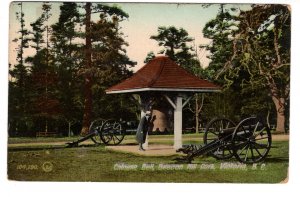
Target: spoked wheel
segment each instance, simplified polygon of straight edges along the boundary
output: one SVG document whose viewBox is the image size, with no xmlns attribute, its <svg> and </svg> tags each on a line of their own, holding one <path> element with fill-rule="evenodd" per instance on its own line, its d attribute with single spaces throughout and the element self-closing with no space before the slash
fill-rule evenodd
<svg viewBox="0 0 300 197">
<path fill-rule="evenodd" d="M 125 132 L 122 127 L 121 123 L 113 120 L 108 120 L 104 122 L 101 128 L 100 135 L 100 137 L 103 143 L 107 145 L 117 145 L 121 143 L 125 136 Z"/>
<path fill-rule="evenodd" d="M 233 155 L 233 151 L 231 145 L 231 133 L 233 133 L 235 127 L 235 123 L 229 119 L 223 118 L 216 118 L 211 121 L 210 121 L 206 127 L 203 139 L 205 145 L 209 144 L 210 143 L 221 139 L 220 144 L 221 142 L 221 147 L 220 147 L 216 150 L 212 152 L 211 151 L 212 156 L 216 158 L 217 159 L 228 159 L 232 157 Z"/>
<path fill-rule="evenodd" d="M 89 129 L 89 133 L 94 133 L 96 134 L 92 136 L 91 139 L 95 144 L 100 144 L 102 141 L 100 137 L 100 131 L 102 126 L 105 121 L 104 119 L 98 119 L 94 121 L 93 121 L 90 126 Z"/>
<path fill-rule="evenodd" d="M 240 122 L 236 128 L 232 137 L 232 143 L 234 151 L 234 154 L 237 159 L 238 160 L 243 163 L 255 163 L 263 161 L 266 158 L 271 147 L 271 136 L 270 129 L 261 121 L 255 117 L 250 117 Z"/>
</svg>

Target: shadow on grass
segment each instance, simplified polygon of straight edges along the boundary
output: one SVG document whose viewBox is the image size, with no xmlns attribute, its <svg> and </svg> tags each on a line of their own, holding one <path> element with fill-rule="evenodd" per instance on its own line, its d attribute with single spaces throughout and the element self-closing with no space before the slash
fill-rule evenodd
<svg viewBox="0 0 300 197">
<path fill-rule="evenodd" d="M 81 145 L 72 147 L 62 146 L 51 146 L 47 147 L 49 146 L 33 147 L 9 147 L 8 150 L 10 152 L 28 151 L 33 151 L 46 150 L 50 150 L 67 149 L 73 149 L 85 147 L 105 147 L 102 145 L 96 145 L 92 144 L 90 145 Z"/>
<path fill-rule="evenodd" d="M 135 143 L 125 143 L 117 145 L 118 146 L 137 146 L 139 144 Z M 113 146 L 115 145 L 110 145 Z"/>
<path fill-rule="evenodd" d="M 283 157 L 272 157 L 274 158 L 267 157 L 264 161 L 264 162 L 277 163 L 285 163 L 289 162 L 289 158 Z"/>
</svg>

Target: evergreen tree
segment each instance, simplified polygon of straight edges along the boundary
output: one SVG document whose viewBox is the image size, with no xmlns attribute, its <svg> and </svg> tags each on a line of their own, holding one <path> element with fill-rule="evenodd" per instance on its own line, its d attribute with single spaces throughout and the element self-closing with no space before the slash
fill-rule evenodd
<svg viewBox="0 0 300 197">
<path fill-rule="evenodd" d="M 18 37 L 13 40 L 13 41 L 18 43 L 18 48 L 16 48 L 17 54 L 17 64 L 10 68 L 9 73 L 12 79 L 9 83 L 9 95 L 10 93 L 9 102 L 9 119 L 10 129 L 14 130 L 19 133 L 26 132 L 27 128 L 28 120 L 27 114 L 28 116 L 27 107 L 28 103 L 27 92 L 28 85 L 27 82 L 28 74 L 28 70 L 25 65 L 24 50 L 29 47 L 29 31 L 25 27 L 25 15 L 23 11 L 23 3 L 21 2 L 16 4 L 20 7 L 20 11 L 16 13 L 17 20 L 20 24 L 20 28 L 18 31 Z"/>
<path fill-rule="evenodd" d="M 221 84 L 223 84 L 224 77 L 220 76 L 220 72 L 223 68 L 224 62 L 227 62 L 232 54 L 233 54 L 232 50 L 233 42 L 233 36 L 237 30 L 237 26 L 238 22 L 236 18 L 230 10 L 226 9 L 224 4 L 220 4 L 220 7 L 217 15 L 215 19 L 210 20 L 205 26 L 203 30 L 203 34 L 205 38 L 211 39 L 210 44 L 206 45 L 200 45 L 200 48 L 204 48 L 210 52 L 209 57 L 211 61 L 205 75 L 215 81 L 217 81 Z"/>
<path fill-rule="evenodd" d="M 210 43 L 206 45 L 200 45 L 200 48 L 204 48 L 210 52 L 208 56 L 211 60 L 208 67 L 203 71 L 203 75 L 210 80 L 218 84 L 222 87 L 223 86 L 222 92 L 217 95 L 206 95 L 207 99 L 205 104 L 209 109 L 209 110 L 204 109 L 205 117 L 224 116 L 238 121 L 244 116 L 241 109 L 243 105 L 243 97 L 241 97 L 241 93 L 243 86 L 243 80 L 249 76 L 243 71 L 245 70 L 240 70 L 239 74 L 236 75 L 240 77 L 232 84 L 228 85 L 228 76 L 224 72 L 224 63 L 230 60 L 233 53 L 232 49 L 233 47 L 233 38 L 238 28 L 239 21 L 238 19 L 239 9 L 233 7 L 229 7 L 224 4 L 220 4 L 219 10 L 217 16 L 213 19 L 208 22 L 203 29 L 203 33 L 205 38 L 211 39 Z M 238 66 L 238 62 L 238 61 L 234 63 Z M 240 99 L 236 99 L 238 96 Z"/>
<path fill-rule="evenodd" d="M 30 87 L 29 91 L 30 97 L 30 111 L 35 127 L 34 131 L 39 132 L 47 132 L 51 129 L 53 131 L 54 120 L 57 119 L 60 113 L 59 101 L 57 97 L 57 92 L 56 88 L 57 80 L 56 68 L 54 66 L 53 62 L 54 58 L 52 54 L 49 41 L 50 33 L 50 28 L 48 23 L 50 16 L 51 5 L 47 3 L 42 3 L 42 14 L 34 23 L 30 23 L 33 28 L 32 33 L 33 36 L 32 41 L 32 46 L 36 51 L 35 55 L 26 59 L 27 62 L 31 63 L 30 76 Z M 48 124 L 50 120 L 52 124 Z M 49 128 L 49 125 L 53 127 Z M 41 45 L 44 43 L 46 45 Z"/>
<path fill-rule="evenodd" d="M 110 69 L 115 68 L 114 64 L 116 64 L 119 69 L 120 67 L 121 74 L 127 73 L 126 65 L 132 64 L 126 55 L 121 55 L 119 51 L 126 52 L 118 47 L 125 44 L 124 42 L 119 45 L 120 37 L 116 37 L 114 32 L 118 32 L 116 28 L 112 28 L 119 22 L 127 18 L 128 18 L 128 14 L 121 9 L 117 7 L 100 4 L 84 3 L 85 15 L 84 21 L 85 29 L 84 35 L 85 41 L 85 49 L 84 47 L 85 59 L 84 57 L 85 66 L 81 72 L 84 77 L 84 107 L 83 114 L 82 127 L 81 134 L 87 134 L 92 117 L 93 94 L 92 90 L 94 83 L 94 79 L 93 75 L 97 65 L 110 65 L 109 72 L 114 71 Z M 96 24 L 91 21 L 91 13 L 96 13 L 100 14 L 100 20 Z M 107 23 L 106 17 L 110 16 L 112 20 L 112 23 Z M 109 50 L 104 53 L 99 52 L 99 50 L 107 50 L 108 43 L 109 45 L 110 43 Z M 97 30 L 97 34 L 93 32 Z M 106 62 L 110 59 L 109 63 Z M 94 64 L 95 61 L 98 64 Z M 102 73 L 106 73 L 103 70 Z"/>
<path fill-rule="evenodd" d="M 43 26 L 44 20 L 45 20 L 43 16 L 41 16 L 34 22 L 30 24 L 32 26 L 32 30 L 33 38 L 31 40 L 33 44 L 33 45 L 30 46 L 35 49 L 36 49 L 36 52 L 40 51 L 40 50 L 42 46 L 41 46 L 44 42 L 43 34 L 45 30 L 44 30 Z"/>
<path fill-rule="evenodd" d="M 60 13 L 59 17 L 58 22 L 51 26 L 52 30 L 51 42 L 53 45 L 54 63 L 58 73 L 58 79 L 57 86 L 58 96 L 60 103 L 61 109 L 61 113 L 63 121 L 68 124 L 68 135 L 71 135 L 71 127 L 72 125 L 81 121 L 82 112 L 83 108 L 83 104 L 81 104 L 81 89 L 82 79 L 78 77 L 77 73 L 82 62 L 82 57 L 80 48 L 75 40 L 78 39 L 78 33 L 76 30 L 76 26 L 79 22 L 80 15 L 78 10 L 78 6 L 76 3 L 68 2 L 64 2 L 60 7 Z"/>
<path fill-rule="evenodd" d="M 158 53 L 161 54 L 165 54 L 177 63 L 183 67 L 191 71 L 192 66 L 193 67 L 195 55 L 193 52 L 194 51 L 193 47 L 192 47 L 187 44 L 191 42 L 195 39 L 189 37 L 188 33 L 185 29 L 181 28 L 177 29 L 177 28 L 173 26 L 167 27 L 162 26 L 158 27 L 158 33 L 157 35 L 153 35 L 149 38 L 157 41 L 159 46 L 163 46 L 163 49 Z"/>
<path fill-rule="evenodd" d="M 155 55 L 153 51 L 150 51 L 147 55 L 144 61 L 144 63 L 147 63 L 154 58 L 155 58 Z"/>
<path fill-rule="evenodd" d="M 105 116 L 113 118 L 124 118 L 124 113 L 129 118 L 134 112 L 130 107 L 130 103 L 126 103 L 127 96 L 121 95 L 116 96 L 106 95 L 105 97 L 105 88 L 112 86 L 129 77 L 133 73 L 127 69 L 133 66 L 137 63 L 131 61 L 126 54 L 126 50 L 124 47 L 128 46 L 128 45 L 123 38 L 118 24 L 123 20 L 121 16 L 112 15 L 101 13 L 99 18 L 100 20 L 92 25 L 92 37 L 95 44 L 92 51 L 94 76 L 93 77 L 93 87 L 92 85 L 93 95 L 97 95 L 93 102 L 93 106 L 99 106 L 93 108 L 93 115 L 96 116 L 101 117 Z"/>
</svg>

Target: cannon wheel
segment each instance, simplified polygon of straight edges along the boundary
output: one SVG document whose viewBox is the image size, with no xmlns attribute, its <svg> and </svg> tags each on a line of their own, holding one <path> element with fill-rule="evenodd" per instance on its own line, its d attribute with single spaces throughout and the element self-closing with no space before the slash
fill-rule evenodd
<svg viewBox="0 0 300 197">
<path fill-rule="evenodd" d="M 100 135 L 100 137 L 103 143 L 107 145 L 117 145 L 121 143 L 125 136 L 125 132 L 122 127 L 122 125 L 120 122 L 113 120 L 108 120 L 104 122 L 101 128 Z"/>
<path fill-rule="evenodd" d="M 100 135 L 100 131 L 102 126 L 105 121 L 104 119 L 98 119 L 94 120 L 91 124 L 89 128 L 89 133 L 93 133 L 96 134 L 92 136 L 91 139 L 94 143 L 98 145 L 101 144 L 102 141 Z"/>
<path fill-rule="evenodd" d="M 243 163 L 255 163 L 263 161 L 266 157 L 271 147 L 271 141 L 272 143 L 270 129 L 261 121 L 255 117 L 251 117 L 243 120 L 239 123 L 234 132 L 232 138 L 232 143 L 234 151 L 234 155 L 236 159 Z"/>
<path fill-rule="evenodd" d="M 210 121 L 206 127 L 205 132 L 203 138 L 204 144 L 206 145 L 213 141 L 219 140 L 223 135 L 222 134 L 223 129 L 234 128 L 236 126 L 234 122 L 229 119 L 223 118 L 214 118 L 214 119 Z M 230 135 L 228 135 L 227 139 L 220 141 L 224 145 L 219 148 L 213 152 L 211 152 L 211 154 L 214 158 L 219 159 L 228 159 L 232 157 L 233 155 L 233 151 L 231 145 L 231 140 Z"/>
</svg>

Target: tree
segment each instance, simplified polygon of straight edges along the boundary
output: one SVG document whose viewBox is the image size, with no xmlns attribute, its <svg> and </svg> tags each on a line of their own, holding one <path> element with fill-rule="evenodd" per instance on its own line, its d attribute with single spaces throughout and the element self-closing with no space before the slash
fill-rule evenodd
<svg viewBox="0 0 300 197">
<path fill-rule="evenodd" d="M 77 73 L 82 63 L 82 59 L 81 52 L 80 48 L 75 40 L 78 39 L 78 31 L 76 31 L 76 24 L 78 24 L 80 15 L 78 10 L 78 6 L 76 3 L 68 2 L 64 2 L 60 7 L 60 13 L 59 17 L 58 22 L 52 25 L 51 27 L 53 31 L 51 37 L 51 41 L 53 45 L 54 63 L 57 68 L 58 76 L 57 90 L 62 112 L 61 113 L 63 121 L 65 121 L 68 125 L 68 135 L 72 135 L 71 126 L 76 123 L 80 122 L 82 115 L 83 104 L 80 103 L 81 95 L 80 88 L 81 90 L 82 79 L 78 77 Z"/>
<path fill-rule="evenodd" d="M 105 20 L 103 21 L 100 20 L 95 26 L 91 20 L 91 13 L 100 13 L 100 19 L 106 18 L 106 15 L 111 16 L 113 21 L 113 25 L 117 25 L 118 21 L 128 18 L 128 14 L 121 9 L 117 7 L 100 4 L 96 4 L 92 5 L 92 3 L 85 3 L 85 17 L 84 21 L 85 27 L 85 66 L 83 70 L 84 79 L 85 83 L 84 104 L 84 108 L 82 126 L 81 134 L 85 134 L 88 132 L 89 126 L 91 122 L 92 112 L 92 105 L 93 101 L 92 97 L 93 77 L 92 75 L 95 67 L 92 57 L 93 51 L 93 42 L 95 42 L 95 46 L 99 46 L 107 44 L 105 40 L 107 36 L 100 33 L 106 33 L 99 31 L 100 34 L 96 34 L 92 32 L 92 27 L 98 28 L 104 25 Z M 95 57 L 95 61 L 99 62 L 105 60 L 105 56 L 102 56 L 98 53 Z M 101 36 L 104 42 L 98 40 Z M 114 48 L 113 44 L 110 49 Z"/>
<path fill-rule="evenodd" d="M 50 130 L 54 129 L 54 125 L 53 121 L 58 119 L 61 113 L 60 104 L 57 93 L 57 86 L 56 86 L 58 79 L 56 69 L 53 64 L 54 57 L 48 52 L 45 47 L 38 52 L 31 58 L 29 58 L 32 64 L 31 73 L 29 78 L 31 86 L 29 90 L 30 94 L 30 106 L 29 110 L 35 125 L 35 131 L 40 132 L 42 131 L 47 133 Z"/>
<path fill-rule="evenodd" d="M 191 61 L 195 56 L 195 54 L 191 53 L 194 51 L 192 46 L 188 46 L 188 43 L 192 42 L 194 39 L 190 37 L 189 36 L 187 31 L 182 28 L 177 29 L 177 28 L 173 26 L 167 27 L 162 26 L 158 27 L 158 33 L 157 35 L 153 35 L 149 38 L 157 41 L 159 46 L 163 46 L 163 49 L 158 53 L 160 54 L 164 54 L 171 58 L 173 60 L 180 65 L 185 68 L 190 69 L 191 65 Z"/>
<path fill-rule="evenodd" d="M 237 122 L 246 116 L 254 114 L 267 114 L 268 108 L 263 106 L 268 106 L 269 101 L 266 97 L 265 92 L 260 89 L 256 86 L 255 90 L 246 83 L 250 76 L 246 69 L 239 66 L 240 62 L 237 60 L 232 61 L 232 65 L 225 63 L 232 60 L 234 44 L 234 38 L 237 33 L 240 21 L 239 16 L 241 9 L 235 5 L 220 4 L 218 12 L 215 18 L 207 22 L 203 30 L 204 37 L 205 37 L 211 40 L 209 44 L 204 45 L 200 45 L 200 48 L 208 50 L 210 52 L 208 56 L 211 60 L 208 67 L 202 71 L 202 75 L 206 78 L 216 83 L 222 87 L 222 91 L 216 95 L 206 94 L 204 105 L 206 106 L 203 110 L 204 117 L 210 117 L 221 116 L 228 117 Z M 234 67 L 238 69 L 233 76 L 229 76 L 227 72 Z M 260 95 L 254 92 L 258 90 L 260 90 Z M 259 100 L 262 103 L 258 103 Z"/>
<path fill-rule="evenodd" d="M 109 87 L 116 84 L 132 75 L 132 72 L 127 69 L 133 66 L 137 63 L 131 61 L 126 54 L 126 51 L 124 47 L 128 45 L 123 38 L 118 24 L 123 20 L 120 16 L 106 14 L 102 13 L 100 16 L 100 20 L 92 25 L 92 37 L 95 44 L 92 51 L 93 67 L 93 86 L 92 84 L 93 95 L 97 95 L 93 101 L 93 114 L 98 117 L 102 117 L 104 116 L 114 118 L 124 118 L 124 114 L 126 114 L 126 118 L 130 118 L 134 112 L 130 103 L 125 103 L 129 96 L 119 95 L 118 96 L 112 95 L 105 95 L 105 88 Z"/>
<path fill-rule="evenodd" d="M 45 20 L 43 16 L 40 16 L 36 21 L 30 24 L 32 26 L 32 30 L 33 38 L 31 40 L 33 43 L 34 44 L 30 46 L 35 49 L 36 49 L 37 52 L 40 51 L 41 47 L 41 43 L 42 45 L 44 42 L 43 34 L 44 32 L 43 26 L 44 20 Z"/>
<path fill-rule="evenodd" d="M 24 17 L 25 15 L 23 11 L 23 3 L 21 2 L 17 4 L 20 7 L 20 11 L 16 13 L 16 17 L 20 24 L 20 28 L 18 32 L 18 37 L 13 40 L 13 41 L 18 43 L 18 48 L 16 48 L 17 54 L 17 64 L 11 67 L 9 73 L 12 79 L 9 83 L 10 100 L 9 101 L 9 114 L 10 120 L 9 120 L 11 128 L 18 132 L 25 132 L 27 128 L 27 114 L 28 96 L 27 92 L 28 84 L 27 85 L 28 70 L 25 65 L 24 50 L 29 47 L 29 31 L 25 27 L 25 21 Z"/>
<path fill-rule="evenodd" d="M 285 114 L 287 104 L 288 105 L 290 85 L 290 79 L 289 75 L 290 69 L 290 59 L 291 17 L 289 7 L 285 5 L 254 5 L 251 10 L 242 12 L 239 17 L 240 21 L 239 28 L 234 38 L 233 54 L 224 66 L 224 72 L 227 72 L 227 77 L 233 79 L 241 68 L 242 69 L 248 72 L 245 73 L 250 77 L 243 82 L 254 87 L 260 84 L 269 91 L 269 96 L 272 100 L 276 109 L 277 119 L 276 132 L 285 132 L 285 123 L 286 119 Z M 239 62 L 239 66 L 234 66 L 235 62 Z M 231 83 L 234 81 L 230 80 L 227 82 Z"/>
<path fill-rule="evenodd" d="M 147 55 L 144 61 L 144 63 L 147 63 L 154 58 L 155 58 L 155 55 L 153 51 L 150 51 Z"/>
<path fill-rule="evenodd" d="M 233 7 L 221 3 L 217 16 L 206 24 L 203 30 L 204 37 L 211 39 L 211 42 L 207 45 L 200 45 L 200 47 L 210 51 L 210 55 L 208 56 L 211 60 L 209 66 L 203 71 L 203 75 L 223 87 L 222 92 L 217 95 L 207 95 L 208 99 L 207 107 L 209 106 L 209 111 L 205 110 L 205 116 L 211 116 L 211 113 L 229 117 L 238 121 L 245 116 L 264 112 L 270 109 L 262 106 L 267 106 L 269 101 L 266 97 L 265 91 L 260 91 L 260 95 L 254 93 L 262 87 L 256 86 L 255 90 L 247 84 L 247 80 L 251 77 L 245 68 L 240 66 L 240 62 L 237 60 L 232 61 L 232 65 L 225 62 L 230 62 L 234 53 L 233 49 L 235 45 L 234 42 L 234 37 L 237 33 L 240 21 L 238 16 L 241 12 L 239 8 Z M 238 68 L 235 73 L 229 76 L 228 73 L 233 67 Z M 259 104 L 258 101 L 265 101 Z"/>
<path fill-rule="evenodd" d="M 42 14 L 34 23 L 30 23 L 33 28 L 31 34 L 33 35 L 32 42 L 32 47 L 36 50 L 36 54 L 34 56 L 25 58 L 27 62 L 31 63 L 32 67 L 31 65 L 29 80 L 30 86 L 29 92 L 30 96 L 30 105 L 31 119 L 33 119 L 35 126 L 35 131 L 39 132 L 43 131 L 47 133 L 49 129 L 49 121 L 56 119 L 60 115 L 60 111 L 59 101 L 57 97 L 57 92 L 56 88 L 57 80 L 56 68 L 55 68 L 53 63 L 54 58 L 52 54 L 49 41 L 50 33 L 50 28 L 48 23 L 50 16 L 51 5 L 47 3 L 42 3 Z M 44 43 L 46 45 L 41 45 Z"/>
<path fill-rule="evenodd" d="M 119 23 L 128 18 L 128 15 L 116 6 L 109 6 L 96 3 L 67 3 L 61 3 L 60 8 L 61 12 L 57 22 L 50 26 L 51 5 L 47 3 L 42 4 L 42 14 L 30 23 L 32 28 L 30 32 L 25 29 L 25 23 L 23 18 L 20 19 L 21 26 L 20 35 L 15 41 L 19 42 L 18 53 L 18 60 L 22 69 L 17 69 L 19 65 L 9 65 L 10 69 L 11 79 L 9 84 L 10 92 L 9 112 L 10 118 L 10 131 L 30 130 L 34 134 L 41 131 L 59 131 L 62 135 L 67 129 L 67 122 L 70 134 L 72 124 L 76 122 L 78 129 L 82 126 L 83 130 L 87 131 L 92 117 L 135 118 L 135 109 L 127 102 L 128 98 L 124 95 L 116 96 L 105 95 L 105 89 L 130 76 L 132 72 L 128 68 L 137 64 L 128 58 L 125 47 L 128 46 L 123 37 Z M 34 49 L 35 54 L 31 56 L 23 56 L 25 47 Z M 91 19 L 91 14 L 99 14 L 99 18 L 95 21 Z M 24 17 L 21 4 L 19 4 L 21 9 L 19 16 Z M 85 65 L 89 61 L 89 66 Z M 30 66 L 25 67 L 25 63 Z"/>
<path fill-rule="evenodd" d="M 205 38 L 211 39 L 210 43 L 206 45 L 200 45 L 200 48 L 204 48 L 210 52 L 208 56 L 211 60 L 208 68 L 205 72 L 207 77 L 214 81 L 220 83 L 218 84 L 223 84 L 224 79 L 222 76 L 218 76 L 222 73 L 221 71 L 223 68 L 224 62 L 227 62 L 232 55 L 233 54 L 232 50 L 233 36 L 237 28 L 238 20 L 237 22 L 237 17 L 233 15 L 230 11 L 232 10 L 225 9 L 224 4 L 220 4 L 220 7 L 216 18 L 211 20 L 207 23 L 203 29 L 203 34 Z M 233 11 L 237 11 L 234 8 Z"/>
<path fill-rule="evenodd" d="M 92 83 L 91 75 L 88 71 L 85 75 L 84 80 L 85 87 L 84 90 L 84 108 L 82 126 L 81 135 L 84 135 L 88 133 L 90 124 L 91 123 L 92 103 L 92 89 L 91 91 Z M 91 4 L 92 3 L 88 2 L 85 5 L 85 13 L 86 11 L 85 18 L 85 69 L 87 70 L 91 70 L 92 66 L 91 52 L 92 48 L 91 37 Z"/>
</svg>

